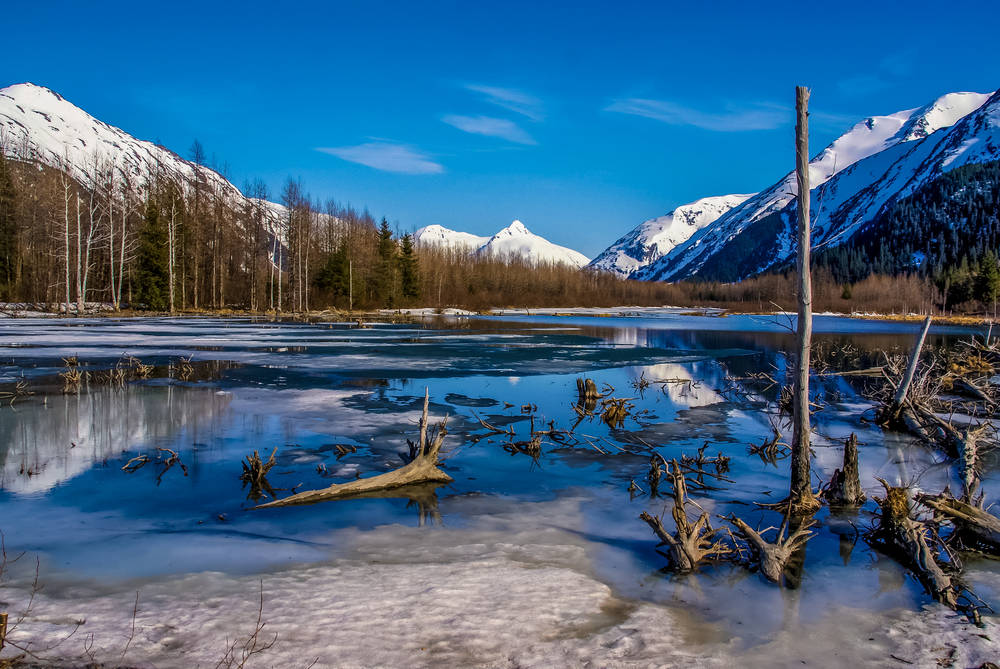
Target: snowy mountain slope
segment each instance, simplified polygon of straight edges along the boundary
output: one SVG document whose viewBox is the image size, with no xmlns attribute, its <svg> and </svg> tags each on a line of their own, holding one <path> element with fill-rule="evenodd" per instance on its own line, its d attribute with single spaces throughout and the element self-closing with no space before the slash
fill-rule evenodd
<svg viewBox="0 0 1000 669">
<path fill-rule="evenodd" d="M 752 193 L 708 197 L 680 206 L 663 216 L 647 220 L 617 240 L 590 262 L 589 267 L 626 276 L 662 257 L 728 211 L 750 198 Z"/>
<path fill-rule="evenodd" d="M 896 199 L 905 197 L 945 173 L 966 164 L 987 162 L 1000 159 L 1000 90 L 983 104 L 946 131 L 928 136 L 920 142 L 912 142 L 872 157 L 853 166 L 834 182 L 827 183 L 815 194 L 824 207 L 813 220 L 817 246 L 832 246 L 847 240 L 864 224 L 874 219 L 887 204 Z"/>
<path fill-rule="evenodd" d="M 189 186 L 200 178 L 211 190 L 218 191 L 229 204 L 238 206 L 250 201 L 235 186 L 215 171 L 184 159 L 172 152 L 151 142 L 137 139 L 120 129 L 102 122 L 47 88 L 25 82 L 0 89 L 0 136 L 4 151 L 18 159 L 35 160 L 57 169 L 65 169 L 71 177 L 85 185 L 94 180 L 95 165 L 101 161 L 109 161 L 115 166 L 117 178 L 131 186 L 135 193 L 141 195 L 147 178 L 158 171 Z M 269 202 L 266 207 L 272 218 L 287 213 L 286 208 L 279 204 Z"/>
<path fill-rule="evenodd" d="M 941 129 L 949 127 L 984 104 L 991 95 L 975 93 L 950 93 L 925 106 L 884 116 L 874 116 L 860 122 L 826 148 L 810 161 L 810 180 L 814 189 L 820 188 L 833 177 L 861 161 L 899 145 L 924 142 Z M 774 218 L 794 200 L 796 194 L 795 173 L 789 173 L 779 182 L 721 216 L 658 261 L 635 272 L 633 278 L 664 280 L 677 280 L 694 276 L 715 256 L 722 254 L 724 248 L 742 236 L 759 234 L 764 231 L 773 236 L 771 257 L 760 258 L 760 266 L 770 266 L 790 248 L 790 240 L 783 227 Z M 761 244 L 751 245 L 743 238 L 740 247 L 761 250 Z M 828 207 L 818 197 L 813 209 L 819 211 Z M 871 173 L 872 164 L 866 168 Z"/>
<path fill-rule="evenodd" d="M 510 225 L 496 233 L 484 244 L 476 250 L 477 254 L 490 254 L 503 257 L 519 256 L 535 263 L 548 262 L 565 264 L 580 268 L 588 265 L 589 259 L 577 251 L 557 245 L 529 231 L 520 220 L 515 220 Z"/>
<path fill-rule="evenodd" d="M 418 245 L 437 246 L 444 246 L 456 249 L 475 250 L 487 243 L 491 238 L 453 230 L 435 224 L 419 228 L 413 235 L 414 243 Z"/>
</svg>

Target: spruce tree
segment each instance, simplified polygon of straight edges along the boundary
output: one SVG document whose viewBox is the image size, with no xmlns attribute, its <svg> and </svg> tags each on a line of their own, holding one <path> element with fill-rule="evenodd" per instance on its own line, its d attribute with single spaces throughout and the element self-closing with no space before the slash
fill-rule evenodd
<svg viewBox="0 0 1000 669">
<path fill-rule="evenodd" d="M 336 251 L 328 256 L 326 262 L 322 265 L 313 281 L 314 285 L 322 291 L 327 291 L 333 299 L 347 296 L 349 291 L 349 254 L 346 241 L 341 241 Z"/>
<path fill-rule="evenodd" d="M 402 239 L 399 260 L 399 267 L 402 297 L 405 299 L 417 299 L 420 295 L 418 260 L 415 254 L 411 234 L 406 234 Z"/>
<path fill-rule="evenodd" d="M 162 218 L 155 200 L 151 197 L 147 203 L 144 223 L 139 233 L 135 271 L 136 287 L 135 293 L 137 302 L 148 309 L 161 311 L 168 309 L 168 258 L 166 221 Z"/>
<path fill-rule="evenodd" d="M 390 308 L 395 305 L 397 277 L 397 245 L 387 221 L 383 217 L 378 233 L 378 264 L 374 278 L 374 294 L 379 304 Z"/>
<path fill-rule="evenodd" d="M 986 305 L 992 304 L 996 313 L 996 303 L 1000 290 L 1000 267 L 996 256 L 992 250 L 988 250 L 981 259 L 976 284 L 976 298 Z"/>
</svg>

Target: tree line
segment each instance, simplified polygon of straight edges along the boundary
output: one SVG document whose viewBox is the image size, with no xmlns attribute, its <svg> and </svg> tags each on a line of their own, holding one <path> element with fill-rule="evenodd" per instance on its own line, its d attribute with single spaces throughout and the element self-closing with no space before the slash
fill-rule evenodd
<svg viewBox="0 0 1000 669">
<path fill-rule="evenodd" d="M 745 311 L 768 311 L 785 305 L 794 294 L 793 280 L 780 271 L 734 283 L 694 281 L 671 284 L 625 280 L 615 275 L 552 263 L 533 263 L 521 257 L 471 254 L 462 249 L 419 245 L 398 227 L 350 205 L 312 197 L 299 180 L 287 179 L 273 206 L 267 186 L 259 179 L 244 185 L 242 198 L 208 166 L 204 148 L 195 141 L 189 155 L 194 178 L 183 179 L 162 170 L 131 176 L 109 161 L 95 158 L 80 177 L 42 164 L 21 147 L 4 146 L 0 137 L 0 301 L 37 304 L 68 313 L 83 313 L 87 302 L 102 302 L 116 309 L 182 312 L 226 309 L 274 313 L 416 307 L 484 309 L 514 307 L 714 306 Z M 995 165 L 948 173 L 936 196 L 922 191 L 930 206 L 914 200 L 899 204 L 890 215 L 901 240 L 913 239 L 927 230 L 948 243 L 919 247 L 927 261 L 921 268 L 881 263 L 859 264 L 858 257 L 899 258 L 917 247 L 905 241 L 897 254 L 893 237 L 879 243 L 875 233 L 818 255 L 814 301 L 817 309 L 836 311 L 932 311 L 995 302 L 1000 286 L 1000 270 L 992 250 L 998 237 Z M 967 224 L 963 227 L 946 223 L 959 215 Z M 920 215 L 921 207 L 938 213 L 929 219 Z"/>
</svg>

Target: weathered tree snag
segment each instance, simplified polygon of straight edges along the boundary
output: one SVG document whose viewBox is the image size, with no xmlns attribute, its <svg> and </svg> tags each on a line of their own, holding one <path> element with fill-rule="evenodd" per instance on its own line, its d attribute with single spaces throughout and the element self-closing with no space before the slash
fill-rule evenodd
<svg viewBox="0 0 1000 669">
<path fill-rule="evenodd" d="M 786 536 L 785 532 L 788 521 L 787 515 L 778 531 L 775 543 L 769 543 L 762 537 L 763 533 L 776 528 L 768 528 L 759 533 L 750 527 L 741 519 L 732 514 L 726 519 L 734 525 L 747 542 L 758 561 L 762 573 L 769 580 L 776 583 L 780 583 L 786 567 L 792 558 L 805 544 L 813 534 L 809 529 L 815 522 L 811 520 L 801 523 L 795 531 Z"/>
<path fill-rule="evenodd" d="M 861 487 L 859 474 L 857 445 L 858 441 L 856 434 L 852 433 L 846 441 L 844 454 L 843 469 L 835 470 L 828 485 L 822 492 L 823 499 L 832 506 L 860 506 L 866 501 L 866 497 Z"/>
<path fill-rule="evenodd" d="M 955 498 L 946 490 L 938 495 L 916 494 L 915 498 L 919 503 L 932 509 L 940 516 L 950 521 L 963 545 L 969 548 L 979 549 L 994 555 L 1000 555 L 1000 519 L 974 504 Z"/>
<path fill-rule="evenodd" d="M 666 531 L 659 517 L 642 512 L 639 518 L 647 523 L 661 541 L 661 545 L 668 545 L 674 569 L 681 572 L 691 571 L 704 561 L 712 557 L 728 555 L 732 551 L 725 543 L 714 538 L 720 531 L 712 528 L 709 521 L 709 513 L 703 512 L 694 524 L 689 521 L 686 510 L 687 499 L 684 474 L 675 459 L 666 473 L 673 486 L 674 505 L 671 513 L 676 526 L 676 533 L 672 535 Z"/>
<path fill-rule="evenodd" d="M 908 392 L 914 378 L 922 347 L 932 322 L 931 316 L 927 316 L 910 357 L 906 371 L 894 395 L 892 403 L 879 413 L 878 420 L 879 424 L 893 424 L 905 419 L 902 414 L 906 406 Z"/>
<path fill-rule="evenodd" d="M 905 488 L 890 486 L 884 479 L 878 478 L 886 491 L 885 498 L 874 498 L 881 510 L 879 522 L 871 537 L 877 545 L 886 549 L 914 573 L 933 597 L 940 602 L 954 609 L 958 608 L 958 597 L 960 589 L 938 561 L 936 550 L 931 547 L 928 529 L 924 523 L 913 517 Z"/>
<path fill-rule="evenodd" d="M 809 381 L 812 323 L 812 303 L 810 257 L 810 198 L 808 132 L 808 109 L 809 89 L 800 86 L 796 88 L 796 166 L 798 193 L 798 236 L 797 263 L 798 281 L 797 358 L 793 403 L 793 431 L 789 503 L 790 512 L 805 514 L 817 509 L 820 505 L 812 493 L 810 475 L 810 440 Z"/>
<path fill-rule="evenodd" d="M 576 381 L 578 392 L 578 396 L 582 403 L 588 400 L 595 400 L 600 398 L 601 394 L 599 393 L 595 383 L 592 379 L 588 378 L 585 379 L 577 377 Z"/>
<path fill-rule="evenodd" d="M 389 490 L 422 483 L 450 483 L 454 479 L 438 468 L 440 449 L 447 433 L 446 429 L 447 417 L 442 421 L 435 430 L 428 432 L 429 393 L 426 389 L 420 427 L 418 449 L 412 461 L 400 468 L 383 474 L 342 484 L 335 484 L 323 489 L 302 492 L 255 507 L 262 508 L 312 503 L 326 500 L 350 498 L 385 490 Z"/>
</svg>

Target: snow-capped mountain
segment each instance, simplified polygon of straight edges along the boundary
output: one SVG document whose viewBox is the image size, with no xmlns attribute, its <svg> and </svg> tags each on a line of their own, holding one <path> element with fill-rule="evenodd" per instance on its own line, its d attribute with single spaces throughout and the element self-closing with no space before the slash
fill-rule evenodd
<svg viewBox="0 0 1000 669">
<path fill-rule="evenodd" d="M 467 250 L 470 254 L 493 255 L 504 257 L 519 256 L 533 263 L 560 263 L 582 268 L 589 262 L 588 258 L 577 251 L 557 245 L 540 236 L 530 232 L 521 221 L 516 220 L 490 237 L 479 236 L 469 233 L 451 230 L 439 225 L 431 225 L 419 229 L 413 234 L 416 244 L 445 246 L 455 249 Z"/>
<path fill-rule="evenodd" d="M 813 188 L 814 240 L 818 244 L 825 240 L 842 239 L 845 231 L 821 224 L 820 220 L 831 215 L 846 201 L 878 180 L 904 155 L 911 156 L 906 162 L 912 170 L 919 162 L 918 155 L 924 155 L 956 123 L 984 105 L 991 94 L 967 93 L 950 93 L 923 107 L 864 119 L 810 160 L 810 183 Z M 698 275 L 733 280 L 754 274 L 787 259 L 794 250 L 789 207 L 793 207 L 797 189 L 794 172 L 790 172 L 782 180 L 724 214 L 657 261 L 634 272 L 632 278 L 659 280 L 678 280 Z M 865 215 L 876 213 L 869 206 Z M 901 164 L 899 175 L 906 176 Z"/>
<path fill-rule="evenodd" d="M 728 211 L 750 198 L 753 194 L 735 194 L 708 197 L 680 206 L 663 216 L 647 220 L 617 240 L 590 262 L 589 267 L 628 276 L 637 270 L 656 261 Z"/>
<path fill-rule="evenodd" d="M 831 246 L 847 240 L 862 226 L 873 219 L 888 203 L 913 193 L 923 185 L 947 172 L 966 164 L 987 162 L 1000 159 L 1000 90 L 945 132 L 928 135 L 921 141 L 899 146 L 858 163 L 821 188 L 815 195 L 825 207 L 814 217 L 813 227 L 817 235 L 816 246 Z"/>
<path fill-rule="evenodd" d="M 29 83 L 22 83 L 0 89 L 0 144 L 6 153 L 22 160 L 34 160 L 57 169 L 64 170 L 79 183 L 90 184 L 95 177 L 95 167 L 103 160 L 114 166 L 118 182 L 130 184 L 136 194 L 141 194 L 149 175 L 159 172 L 187 186 L 200 179 L 232 205 L 242 205 L 249 201 L 239 189 L 215 171 L 186 160 L 169 150 L 151 142 L 137 139 L 126 132 L 97 119 L 48 88 Z M 281 204 L 267 202 L 267 209 L 273 216 L 281 215 L 287 211 Z"/>
<path fill-rule="evenodd" d="M 480 236 L 465 232 L 455 231 L 435 224 L 420 228 L 414 233 L 413 238 L 415 244 L 420 245 L 449 247 L 458 250 L 467 250 L 471 251 L 479 248 L 489 241 L 489 237 Z"/>
<path fill-rule="evenodd" d="M 588 264 L 589 258 L 574 250 L 557 245 L 529 231 L 520 220 L 514 220 L 510 225 L 494 234 L 488 241 L 476 250 L 476 254 L 490 254 L 504 257 L 519 256 L 533 262 L 549 262 L 565 264 L 580 268 Z"/>
</svg>

